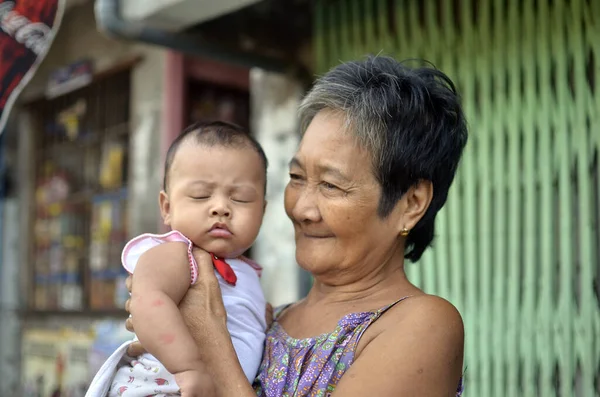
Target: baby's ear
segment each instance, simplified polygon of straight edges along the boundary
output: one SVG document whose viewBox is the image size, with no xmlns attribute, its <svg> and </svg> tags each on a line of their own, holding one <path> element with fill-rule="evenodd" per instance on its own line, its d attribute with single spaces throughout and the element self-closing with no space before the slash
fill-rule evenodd
<svg viewBox="0 0 600 397">
<path fill-rule="evenodd" d="M 166 226 L 170 226 L 171 222 L 170 202 L 169 199 L 168 194 L 163 190 L 161 190 L 159 194 L 159 205 L 163 222 Z"/>
</svg>

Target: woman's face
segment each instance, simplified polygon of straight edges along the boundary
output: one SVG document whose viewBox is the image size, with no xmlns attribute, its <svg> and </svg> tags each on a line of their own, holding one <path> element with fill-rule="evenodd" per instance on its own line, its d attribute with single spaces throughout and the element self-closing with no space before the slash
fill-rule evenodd
<svg viewBox="0 0 600 397">
<path fill-rule="evenodd" d="M 376 214 L 381 193 L 381 187 L 375 178 L 369 153 L 358 145 L 352 135 L 345 132 L 343 118 L 331 112 L 321 110 L 310 124 L 290 165 L 290 179 L 285 192 L 285 209 L 294 226 L 296 243 L 296 258 L 300 266 L 316 276 L 349 271 L 352 277 L 365 277 L 376 268 L 396 256 L 403 257 L 403 245 L 399 243 L 399 234 L 403 227 L 403 198 L 389 216 L 383 219 Z"/>
</svg>

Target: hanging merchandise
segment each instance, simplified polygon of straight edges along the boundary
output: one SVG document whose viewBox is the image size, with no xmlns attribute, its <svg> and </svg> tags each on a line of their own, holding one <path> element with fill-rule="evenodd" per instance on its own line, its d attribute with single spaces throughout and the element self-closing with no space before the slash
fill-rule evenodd
<svg viewBox="0 0 600 397">
<path fill-rule="evenodd" d="M 23 383 L 23 396 L 27 397 L 50 396 L 82 396 L 85 392 L 90 377 L 89 364 L 89 358 L 94 340 L 94 332 L 85 332 L 65 328 L 57 330 L 37 329 L 29 329 L 24 332 L 22 349 L 24 378 Z"/>
<path fill-rule="evenodd" d="M 104 309 L 123 306 L 125 301 L 128 297 L 123 295 L 118 286 L 123 285 L 127 275 L 121 265 L 120 255 L 123 248 L 127 234 L 126 223 L 126 203 L 127 193 L 125 189 L 117 192 L 97 196 L 93 198 L 92 209 L 89 266 L 91 273 L 91 281 L 90 308 L 95 309 Z"/>
<path fill-rule="evenodd" d="M 122 186 L 125 171 L 124 166 L 125 162 L 126 142 L 110 141 L 104 144 L 102 152 L 99 180 L 101 187 L 108 190 L 117 188 Z"/>
<path fill-rule="evenodd" d="M 1 60 L 0 65 L 0 133 L 3 131 L 10 111 L 20 93 L 36 72 L 39 65 L 46 55 L 60 25 L 66 0 L 0 0 L 0 30 L 4 33 L 0 35 Z"/>
<path fill-rule="evenodd" d="M 125 297 L 118 285 L 123 283 L 125 275 L 121 268 L 119 254 L 127 239 L 127 212 L 128 200 L 127 181 L 129 137 L 129 115 L 130 75 L 128 70 L 121 70 L 111 75 L 104 75 L 102 79 L 52 99 L 44 98 L 28 106 L 36 121 L 33 125 L 36 129 L 34 162 L 35 176 L 35 210 L 31 256 L 34 292 L 31 309 L 36 312 L 78 312 L 84 314 L 99 311 L 122 314 Z"/>
</svg>

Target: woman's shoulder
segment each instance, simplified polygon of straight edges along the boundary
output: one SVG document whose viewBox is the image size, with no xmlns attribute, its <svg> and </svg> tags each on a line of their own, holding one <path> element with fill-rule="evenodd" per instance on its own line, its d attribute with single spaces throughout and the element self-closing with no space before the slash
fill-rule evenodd
<svg viewBox="0 0 600 397">
<path fill-rule="evenodd" d="M 367 337 L 362 346 L 370 345 L 373 340 L 386 341 L 396 344 L 409 340 L 415 344 L 423 346 L 423 348 L 444 345 L 462 350 L 464 341 L 464 327 L 461 315 L 454 305 L 442 298 L 434 295 L 423 294 L 404 299 L 391 307 L 372 326 L 371 334 Z"/>
<path fill-rule="evenodd" d="M 422 328 L 435 327 L 441 327 L 453 329 L 457 332 L 457 336 L 463 333 L 463 322 L 460 313 L 454 305 L 445 299 L 434 295 L 423 294 L 405 299 L 400 304 L 394 305 L 382 319 L 388 318 L 386 322 L 398 324 L 403 331 L 408 332 L 422 330 Z"/>
<path fill-rule="evenodd" d="M 417 373 L 422 374 L 426 368 L 429 375 L 418 378 L 424 381 L 432 374 L 443 374 L 450 386 L 454 381 L 458 382 L 462 372 L 464 348 L 464 327 L 459 311 L 448 301 L 440 297 L 424 294 L 406 299 L 393 306 L 372 325 L 370 332 L 357 348 L 356 357 L 356 370 L 362 369 L 367 373 L 377 373 L 392 368 L 397 379 Z M 386 357 L 385 366 L 380 363 L 382 357 Z"/>
</svg>

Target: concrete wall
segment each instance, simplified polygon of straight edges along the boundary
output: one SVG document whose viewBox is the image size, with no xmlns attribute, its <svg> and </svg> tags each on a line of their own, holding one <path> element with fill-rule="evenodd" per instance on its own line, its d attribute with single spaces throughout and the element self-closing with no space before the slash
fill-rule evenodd
<svg viewBox="0 0 600 397">
<path fill-rule="evenodd" d="M 62 25 L 49 53 L 32 80 L 23 93 L 23 100 L 43 93 L 49 74 L 54 69 L 83 58 L 93 59 L 96 71 L 104 70 L 119 62 L 140 55 L 143 59 L 133 70 L 132 78 L 131 129 L 131 152 L 130 187 L 131 201 L 135 203 L 131 208 L 131 235 L 157 230 L 159 217 L 157 200 L 160 183 L 162 166 L 158 160 L 160 151 L 160 129 L 164 71 L 165 49 L 110 39 L 97 31 L 93 11 L 93 1 L 74 6 L 65 14 Z"/>
<path fill-rule="evenodd" d="M 104 70 L 118 63 L 139 55 L 143 58 L 132 71 L 130 179 L 129 189 L 132 205 L 130 209 L 130 234 L 157 231 L 159 216 L 157 200 L 161 177 L 160 150 L 160 136 L 165 50 L 135 43 L 128 43 L 108 38 L 97 31 L 93 11 L 93 2 L 85 1 L 81 4 L 76 3 L 66 11 L 61 27 L 49 52 L 37 72 L 20 97 L 20 102 L 43 94 L 49 74 L 54 69 L 83 58 L 93 59 L 96 71 Z M 17 225 L 27 225 L 32 212 L 24 205 L 31 196 L 31 170 L 32 132 L 27 115 L 17 107 L 12 117 L 17 119 L 19 157 L 16 175 L 18 199 L 5 202 L 6 210 L 11 212 L 5 218 L 8 227 L 12 227 L 13 234 L 5 234 L 2 244 L 2 286 L 11 285 L 16 288 L 2 288 L 2 318 L 7 320 L 0 323 L 0 371 L 1 375 L 0 396 L 20 396 L 22 392 L 14 391 L 20 380 L 19 358 L 21 354 L 20 338 L 22 323 L 17 312 L 27 307 L 26 293 L 31 286 L 24 257 L 28 249 L 28 231 L 24 226 L 20 229 Z M 51 327 L 69 324 L 75 327 L 84 327 L 93 320 L 82 318 L 63 318 L 45 319 L 27 318 L 27 326 L 43 325 Z M 22 241 L 18 250 L 15 246 L 15 240 Z"/>
<path fill-rule="evenodd" d="M 121 11 L 124 18 L 128 21 L 142 23 L 156 28 L 174 31 L 179 31 L 196 24 L 212 19 L 216 18 L 222 15 L 257 2 L 260 0 L 222 0 L 218 1 L 212 0 L 155 0 L 133 1 L 122 1 Z"/>
<path fill-rule="evenodd" d="M 82 58 L 93 59 L 97 71 L 106 69 L 122 60 L 141 54 L 143 60 L 133 69 L 132 81 L 130 175 L 130 196 L 133 204 L 130 208 L 130 231 L 131 235 L 157 231 L 159 223 L 157 199 L 162 174 L 160 158 L 161 131 L 166 53 L 164 49 L 109 39 L 96 31 L 92 2 L 73 6 L 65 15 L 62 26 L 47 57 L 22 95 L 21 100 L 34 97 L 43 93 L 49 73 L 56 68 Z M 283 209 L 283 193 L 288 177 L 288 162 L 296 149 L 299 138 L 296 122 L 296 112 L 303 89 L 298 83 L 282 75 L 253 70 L 251 76 L 252 120 L 253 130 L 264 147 L 270 162 L 269 174 L 268 205 L 263 227 L 255 247 L 256 258 L 265 268 L 263 283 L 268 300 L 275 305 L 296 301 L 304 292 L 306 276 L 296 265 L 293 232 L 293 228 Z M 0 357 L 0 368 L 4 378 L 0 384 L 0 396 L 21 395 L 10 393 L 8 387 L 18 381 L 20 366 L 13 360 L 20 356 L 19 329 L 17 310 L 26 307 L 25 293 L 29 287 L 29 278 L 22 258 L 28 246 L 23 246 L 17 254 L 14 249 L 4 255 L 3 275 L 10 275 L 10 282 L 20 287 L 11 289 L 11 296 L 5 298 L 7 302 L 14 302 L 8 314 L 16 320 L 2 329 L 2 340 L 11 342 L 2 344 L 3 351 Z M 31 172 L 27 158 L 31 155 L 32 133 L 26 116 L 20 115 L 18 124 L 20 165 L 17 179 L 26 182 Z M 28 224 L 30 211 L 21 205 L 31 193 L 24 182 L 18 188 L 19 202 L 10 204 L 11 209 L 20 213 L 13 223 Z M 66 323 L 83 329 L 92 319 L 67 319 L 55 318 L 43 320 L 27 319 L 27 325 L 61 326 Z M 14 245 L 15 236 L 4 236 Z M 19 236 L 28 237 L 22 229 Z"/>
<path fill-rule="evenodd" d="M 268 72 L 258 69 L 252 69 L 250 78 L 252 130 L 263 148 L 269 161 L 267 198 L 268 204 L 262 228 L 254 248 L 253 255 L 264 268 L 263 285 L 267 299 L 274 305 L 278 305 L 295 301 L 304 293 L 305 276 L 296 264 L 294 234 L 293 227 L 284 210 L 284 190 L 289 177 L 289 162 L 296 150 L 299 140 L 297 120 L 297 110 L 303 91 L 302 87 L 295 81 L 283 75 Z"/>
<path fill-rule="evenodd" d="M 18 259 L 18 224 L 18 208 L 19 202 L 18 198 L 13 196 L 0 201 L 2 215 L 1 220 L 2 239 L 0 239 L 2 246 L 0 261 L 2 261 L 0 268 L 0 371 L 2 377 L 0 384 L 0 396 L 17 396 L 19 387 L 20 351 L 20 338 L 21 334 L 19 312 L 20 307 L 18 285 L 19 276 Z"/>
</svg>

